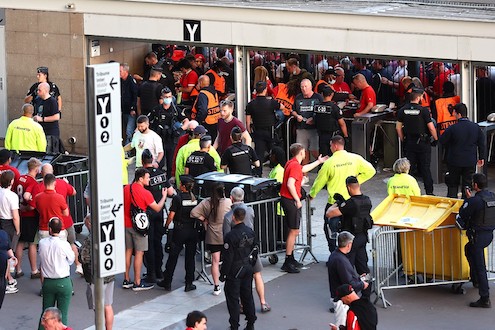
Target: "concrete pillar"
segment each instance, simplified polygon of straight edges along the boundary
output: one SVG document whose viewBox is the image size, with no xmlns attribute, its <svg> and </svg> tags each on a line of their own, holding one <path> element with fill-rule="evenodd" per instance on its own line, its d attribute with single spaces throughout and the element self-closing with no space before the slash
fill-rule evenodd
<svg viewBox="0 0 495 330">
<path fill-rule="evenodd" d="M 236 102 L 237 116 L 238 119 L 245 123 L 245 115 L 244 111 L 247 103 L 247 95 L 249 91 L 249 63 L 249 57 L 246 48 L 242 46 L 236 46 L 235 57 L 234 61 L 235 61 L 234 67 L 235 77 Z"/>
<path fill-rule="evenodd" d="M 475 100 L 474 93 L 474 80 L 472 66 L 472 61 L 461 61 L 461 82 L 462 90 L 461 99 L 463 103 L 465 103 L 468 109 L 468 117 L 472 119 L 475 123 L 477 120 L 477 116 L 476 112 L 474 98 Z"/>
</svg>

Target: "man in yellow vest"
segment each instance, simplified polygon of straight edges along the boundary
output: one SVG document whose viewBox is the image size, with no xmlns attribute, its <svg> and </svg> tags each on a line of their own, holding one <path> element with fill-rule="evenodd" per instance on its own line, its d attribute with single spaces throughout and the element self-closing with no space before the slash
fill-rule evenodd
<svg viewBox="0 0 495 330">
<path fill-rule="evenodd" d="M 27 103 L 22 106 L 23 116 L 12 121 L 8 126 L 5 139 L 5 148 L 9 150 L 16 150 L 46 152 L 47 140 L 44 131 L 41 125 L 33 120 L 34 106 Z"/>
</svg>

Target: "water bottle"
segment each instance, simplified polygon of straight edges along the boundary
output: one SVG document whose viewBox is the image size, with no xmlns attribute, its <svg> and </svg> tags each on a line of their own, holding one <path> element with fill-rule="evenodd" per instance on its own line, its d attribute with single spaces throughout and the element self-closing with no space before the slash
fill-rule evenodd
<svg viewBox="0 0 495 330">
<path fill-rule="evenodd" d="M 14 273 L 15 271 L 15 262 L 13 258 L 11 258 L 9 259 L 10 267 L 10 273 Z"/>
</svg>

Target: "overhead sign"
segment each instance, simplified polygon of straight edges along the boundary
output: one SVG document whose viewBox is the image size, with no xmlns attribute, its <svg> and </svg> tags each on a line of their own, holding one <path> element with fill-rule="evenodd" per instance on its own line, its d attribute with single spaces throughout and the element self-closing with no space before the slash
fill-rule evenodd
<svg viewBox="0 0 495 330">
<path fill-rule="evenodd" d="M 199 42 L 201 41 L 201 21 L 193 20 L 184 20 L 183 26 L 184 34 L 184 41 Z"/>
<path fill-rule="evenodd" d="M 92 65 L 86 67 L 87 81 L 88 127 L 89 133 L 91 200 L 91 210 L 93 225 L 93 240 L 98 242 L 98 249 L 93 255 L 98 264 L 95 268 L 99 270 L 97 276 L 102 277 L 123 273 L 125 269 L 125 248 L 122 177 L 121 114 L 121 98 L 119 68 L 119 63 L 110 63 L 106 64 Z"/>
</svg>

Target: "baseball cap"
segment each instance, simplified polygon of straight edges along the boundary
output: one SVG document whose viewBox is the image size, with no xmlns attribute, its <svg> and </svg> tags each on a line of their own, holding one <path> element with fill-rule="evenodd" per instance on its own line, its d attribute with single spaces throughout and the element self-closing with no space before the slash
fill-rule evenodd
<svg viewBox="0 0 495 330">
<path fill-rule="evenodd" d="M 212 139 L 213 138 L 209 135 L 205 135 L 201 137 L 200 140 L 201 141 L 211 141 Z"/>
<path fill-rule="evenodd" d="M 48 74 L 48 68 L 46 67 L 41 66 L 43 67 L 38 67 L 37 69 L 37 73 L 41 73 Z"/>
<path fill-rule="evenodd" d="M 357 178 L 354 176 L 348 176 L 346 179 L 346 185 L 352 184 L 356 184 L 359 183 Z"/>
<path fill-rule="evenodd" d="M 203 135 L 207 133 L 207 131 L 204 126 L 201 125 L 197 126 L 194 130 L 194 134 L 197 135 Z"/>
<path fill-rule="evenodd" d="M 188 175 L 180 175 L 179 178 L 181 183 L 183 184 L 192 183 L 194 182 L 194 178 L 192 176 Z"/>
<path fill-rule="evenodd" d="M 0 164 L 2 164 L 6 163 L 11 156 L 12 154 L 10 150 L 6 149 L 2 149 L 1 151 L 0 149 Z"/>
<path fill-rule="evenodd" d="M 201 62 L 206 62 L 206 61 L 205 57 L 201 54 L 196 54 L 195 57 L 195 59 L 200 59 L 203 61 Z"/>
<path fill-rule="evenodd" d="M 324 73 L 324 75 L 335 75 L 335 70 L 332 68 L 327 69 Z"/>
<path fill-rule="evenodd" d="M 151 69 L 154 71 L 163 72 L 163 68 L 161 66 L 157 65 L 153 65 Z"/>
<path fill-rule="evenodd" d="M 350 284 L 343 284 L 338 287 L 337 287 L 334 299 L 334 302 L 336 302 L 340 300 L 342 298 L 354 292 L 354 290 Z"/>
</svg>

